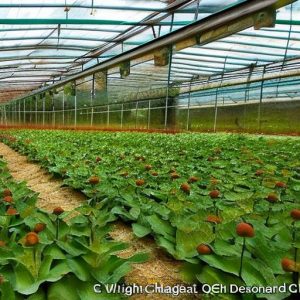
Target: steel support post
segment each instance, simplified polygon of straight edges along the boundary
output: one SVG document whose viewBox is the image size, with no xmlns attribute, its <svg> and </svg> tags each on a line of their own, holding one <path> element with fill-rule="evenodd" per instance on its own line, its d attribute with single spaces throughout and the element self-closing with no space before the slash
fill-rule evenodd
<svg viewBox="0 0 300 300">
<path fill-rule="evenodd" d="M 21 124 L 21 102 L 19 99 L 18 104 L 18 110 L 19 120 L 19 124 Z"/>
<path fill-rule="evenodd" d="M 74 127 L 77 127 L 77 94 L 75 94 L 74 99 Z"/>
<path fill-rule="evenodd" d="M 120 119 L 121 125 L 120 125 L 122 129 L 123 127 L 123 121 L 124 109 L 124 105 L 122 102 L 121 109 L 121 121 Z"/>
<path fill-rule="evenodd" d="M 136 103 L 135 119 L 135 129 L 137 129 L 137 123 L 138 109 L 138 100 Z"/>
<path fill-rule="evenodd" d="M 7 124 L 7 120 L 6 109 L 6 105 L 4 105 L 4 122 L 6 126 Z"/>
<path fill-rule="evenodd" d="M 173 47 L 170 47 L 169 59 L 168 66 L 168 75 L 166 91 L 165 108 L 165 116 L 164 127 L 165 131 L 167 129 L 168 115 L 168 110 L 169 92 L 170 85 L 171 69 L 172 61 L 173 51 Z"/>
<path fill-rule="evenodd" d="M 43 104 L 42 120 L 42 124 L 44 127 L 45 123 L 45 95 L 42 100 L 43 101 L 42 106 Z"/>
<path fill-rule="evenodd" d="M 95 95 L 95 74 L 93 74 L 92 81 L 91 99 L 91 114 L 90 125 L 92 128 L 93 124 L 94 112 L 94 108 L 93 104 Z"/>
<path fill-rule="evenodd" d="M 186 129 L 187 130 L 191 129 L 190 128 L 189 124 L 190 120 L 190 108 L 191 92 L 191 80 L 189 83 L 188 101 L 187 114 Z"/>
<path fill-rule="evenodd" d="M 110 106 L 108 103 L 107 108 L 107 129 L 109 127 L 110 121 Z"/>
<path fill-rule="evenodd" d="M 62 119 L 63 127 L 65 124 L 65 113 L 64 109 L 65 105 L 65 95 L 63 90 L 63 94 L 62 109 Z"/>
<path fill-rule="evenodd" d="M 148 112 L 147 127 L 148 131 L 150 128 L 150 122 L 151 118 L 150 120 L 151 116 L 151 102 L 149 99 L 148 104 Z"/>
<path fill-rule="evenodd" d="M 37 124 L 38 123 L 38 119 L 37 106 L 37 97 L 33 98 L 35 99 L 35 123 Z"/>
<path fill-rule="evenodd" d="M 26 124 L 26 99 L 24 99 L 23 104 L 23 123 Z"/>
<path fill-rule="evenodd" d="M 264 66 L 263 71 L 261 84 L 260 89 L 260 94 L 258 110 L 258 129 L 260 132 L 261 128 L 261 109 L 263 97 L 263 94 L 264 76 L 266 68 L 266 66 Z"/>
<path fill-rule="evenodd" d="M 218 86 L 216 90 L 215 105 L 215 111 L 214 122 L 214 126 L 213 130 L 215 133 L 217 129 L 217 125 L 218 109 L 218 94 L 220 86 L 222 86 L 223 79 L 226 67 L 227 57 L 225 57 L 223 68 L 223 70 L 220 83 L 219 88 Z"/>
</svg>

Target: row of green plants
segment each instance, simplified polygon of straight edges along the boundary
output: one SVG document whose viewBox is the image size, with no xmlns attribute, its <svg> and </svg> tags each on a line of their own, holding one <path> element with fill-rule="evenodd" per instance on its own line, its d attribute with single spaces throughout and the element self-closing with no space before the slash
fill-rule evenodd
<svg viewBox="0 0 300 300">
<path fill-rule="evenodd" d="M 127 247 L 126 245 L 112 240 L 109 235 L 109 223 L 115 220 L 115 216 L 102 207 L 105 203 L 99 203 L 94 207 L 85 204 L 71 212 L 66 212 L 60 207 L 55 208 L 51 213 L 35 207 L 38 195 L 27 188 L 25 182 L 17 182 L 13 180 L 4 161 L 0 158 L 0 298 L 4 300 L 15 300 L 20 299 L 41 300 L 46 299 L 53 300 L 62 299 L 60 300 L 124 299 L 122 294 L 107 294 L 104 289 L 102 294 L 96 294 L 93 288 L 94 284 L 101 284 L 122 283 L 126 274 L 130 271 L 131 264 L 142 262 L 146 259 L 146 255 L 141 253 L 126 259 L 118 258 L 117 253 Z"/>
<path fill-rule="evenodd" d="M 167 135 L 163 134 L 51 131 L 30 131 L 23 130 L 6 132 L 7 136 L 3 140 L 9 145 L 40 164 L 52 173 L 62 177 L 65 184 L 81 191 L 87 195 L 91 208 L 102 203 L 102 208 L 130 223 L 136 236 L 141 237 L 152 235 L 159 246 L 163 248 L 176 259 L 185 260 L 186 264 L 183 273 L 186 281 L 205 283 L 216 283 L 256 286 L 271 286 L 298 282 L 299 262 L 297 250 L 299 246 L 299 226 L 298 217 L 300 206 L 300 140 L 296 138 L 277 138 L 223 134 L 185 134 Z M 288 297 L 287 293 L 272 295 L 258 294 L 252 297 L 261 297 L 269 299 L 282 299 Z M 227 295 L 223 297 L 240 299 L 240 295 Z M 245 227 L 250 233 L 238 230 L 237 226 Z"/>
</svg>

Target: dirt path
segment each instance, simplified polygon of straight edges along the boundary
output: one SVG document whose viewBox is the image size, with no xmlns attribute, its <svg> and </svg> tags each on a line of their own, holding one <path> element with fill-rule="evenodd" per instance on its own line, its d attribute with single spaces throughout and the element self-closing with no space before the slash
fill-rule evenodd
<svg viewBox="0 0 300 300">
<path fill-rule="evenodd" d="M 39 193 L 37 206 L 51 212 L 55 207 L 60 206 L 66 210 L 71 210 L 79 206 L 86 199 L 84 195 L 68 187 L 62 187 L 62 180 L 55 179 L 45 170 L 35 163 L 28 162 L 26 156 L 21 155 L 4 144 L 0 142 L 0 153 L 6 161 L 11 174 L 17 181 L 26 181 L 30 189 Z M 116 240 L 128 243 L 130 247 L 120 253 L 120 257 L 127 257 L 141 251 L 149 253 L 150 259 L 146 262 L 142 264 L 137 264 L 133 265 L 133 270 L 127 275 L 125 279 L 127 283 L 135 283 L 139 285 L 158 283 L 165 285 L 174 285 L 182 282 L 179 272 L 180 262 L 168 257 L 162 250 L 157 247 L 153 239 L 147 238 L 139 239 L 134 236 L 132 232 L 131 227 L 121 222 L 117 222 L 110 234 Z M 160 299 L 158 300 L 170 299 L 171 297 L 163 295 L 135 295 L 130 298 L 135 300 L 150 299 Z M 182 300 L 199 299 L 194 296 L 185 296 L 175 297 Z"/>
<path fill-rule="evenodd" d="M 39 193 L 37 206 L 46 210 L 51 211 L 56 207 L 59 206 L 66 210 L 71 210 L 80 205 L 85 199 L 84 195 L 68 187 L 61 187 L 62 181 L 54 178 L 45 170 L 38 165 L 27 161 L 27 157 L 19 154 L 3 143 L 0 143 L 0 153 L 6 161 L 11 174 L 17 181 L 26 181 L 29 188 Z"/>
</svg>

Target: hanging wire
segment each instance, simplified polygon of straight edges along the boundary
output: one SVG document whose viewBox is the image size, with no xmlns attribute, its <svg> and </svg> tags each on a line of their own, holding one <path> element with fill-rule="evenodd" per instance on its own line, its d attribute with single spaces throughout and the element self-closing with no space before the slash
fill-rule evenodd
<svg viewBox="0 0 300 300">
<path fill-rule="evenodd" d="M 66 20 L 68 20 L 68 16 L 70 9 L 71 8 L 67 6 L 67 0 L 65 0 L 65 6 L 64 11 L 66 14 Z"/>
<path fill-rule="evenodd" d="M 58 35 L 57 46 L 58 49 L 60 39 L 61 29 L 61 24 L 58 24 L 57 31 Z"/>
<path fill-rule="evenodd" d="M 94 15 L 95 14 L 94 5 L 94 0 L 91 0 L 91 11 L 90 15 Z"/>
</svg>

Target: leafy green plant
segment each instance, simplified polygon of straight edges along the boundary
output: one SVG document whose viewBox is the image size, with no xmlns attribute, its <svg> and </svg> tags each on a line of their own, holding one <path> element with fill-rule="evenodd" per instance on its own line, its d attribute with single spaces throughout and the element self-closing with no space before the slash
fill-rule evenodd
<svg viewBox="0 0 300 300">
<path fill-rule="evenodd" d="M 179 134 L 175 135 L 132 133 L 75 132 L 59 131 L 33 131 L 21 130 L 9 132 L 3 140 L 11 146 L 46 168 L 51 172 L 64 178 L 64 183 L 80 190 L 87 195 L 92 210 L 99 205 L 106 210 L 111 219 L 120 218 L 132 224 L 133 232 L 139 237 L 152 235 L 158 244 L 175 258 L 187 261 L 188 278 L 203 283 L 230 282 L 242 285 L 277 285 L 283 282 L 293 282 L 293 272 L 286 273 L 282 268 L 281 262 L 284 257 L 291 259 L 297 264 L 299 259 L 294 255 L 299 246 L 297 235 L 293 236 L 299 227 L 298 221 L 291 224 L 290 210 L 299 210 L 300 188 L 300 142 L 298 138 L 274 138 L 243 135 L 211 134 Z M 248 239 L 238 237 L 236 231 L 236 221 L 251 224 L 255 230 L 255 236 Z M 199 255 L 197 248 L 202 243 L 212 250 L 211 255 Z M 267 295 L 257 295 L 257 297 L 270 297 Z M 277 299 L 281 299 L 279 295 L 272 295 Z M 96 177 L 100 180 L 89 180 Z M 26 143 L 29 138 L 32 142 Z"/>
<path fill-rule="evenodd" d="M 100 209 L 99 205 L 92 209 L 88 204 L 77 208 L 75 217 L 69 216 L 75 212 L 65 212 L 62 208 L 58 207 L 51 213 L 36 208 L 37 194 L 29 190 L 24 183 L 15 182 L 10 175 L 4 161 L 0 160 L 0 201 L 0 289 L 1 299 L 80 299 L 84 300 L 93 299 L 114 299 L 122 299 L 124 295 L 109 295 L 104 292 L 100 296 L 93 293 L 93 283 L 103 284 L 120 282 L 126 274 L 130 271 L 132 263 L 139 263 L 147 260 L 147 255 L 142 253 L 123 259 L 117 256 L 118 252 L 126 248 L 125 244 L 113 241 L 109 237 L 109 223 L 115 219 L 106 209 Z"/>
</svg>

